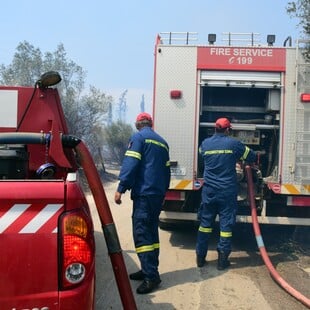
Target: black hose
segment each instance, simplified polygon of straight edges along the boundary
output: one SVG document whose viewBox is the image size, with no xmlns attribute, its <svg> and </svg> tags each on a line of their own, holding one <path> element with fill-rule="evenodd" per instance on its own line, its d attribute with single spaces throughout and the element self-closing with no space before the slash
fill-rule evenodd
<svg viewBox="0 0 310 310">
<path fill-rule="evenodd" d="M 39 133 L 31 133 L 12 132 L 8 133 L 0 133 L 0 144 L 44 144 L 48 141 L 49 143 L 50 135 L 51 134 Z"/>
<path fill-rule="evenodd" d="M 0 133 L 0 144 L 44 144 L 48 143 L 49 145 L 51 138 L 51 134 L 47 133 L 38 133 L 16 132 L 9 132 L 7 133 Z M 81 141 L 82 140 L 72 135 L 62 135 L 61 138 L 62 144 L 64 147 L 75 148 Z"/>
</svg>

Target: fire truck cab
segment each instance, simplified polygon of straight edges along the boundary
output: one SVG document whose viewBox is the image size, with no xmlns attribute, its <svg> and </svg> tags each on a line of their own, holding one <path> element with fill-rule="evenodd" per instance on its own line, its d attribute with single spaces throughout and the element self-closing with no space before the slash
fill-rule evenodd
<svg viewBox="0 0 310 310">
<path fill-rule="evenodd" d="M 79 181 L 76 157 L 73 150 L 77 140 L 69 136 L 57 89 L 52 87 L 62 79 L 57 72 L 48 72 L 42 76 L 33 87 L 20 87 L 0 86 L 1 115 L 0 120 L 0 246 L 1 250 L 0 261 L 0 309 L 5 310 L 56 310 L 66 309 L 89 310 L 94 309 L 95 275 L 95 245 L 93 224 L 88 205 Z"/>
<path fill-rule="evenodd" d="M 155 46 L 153 115 L 155 129 L 166 138 L 170 146 L 171 171 L 172 177 L 161 216 L 161 221 L 186 220 L 196 220 L 203 183 L 203 163 L 198 153 L 198 149 L 203 139 L 214 134 L 214 125 L 217 118 L 226 116 L 232 122 L 232 136 L 261 154 L 258 163 L 252 167 L 255 187 L 255 200 L 260 223 L 272 224 L 310 225 L 310 66 L 309 59 L 304 57 L 308 40 L 297 40 L 294 47 L 289 36 L 281 47 L 275 47 L 275 35 L 268 35 L 266 44 L 261 44 L 257 33 L 225 33 L 223 38 L 224 44 L 216 44 L 216 34 L 209 34 L 207 42 L 197 44 L 198 34 L 189 32 L 183 33 L 166 32 L 158 35 Z M 244 163 L 240 161 L 236 167 L 239 187 L 238 200 L 239 205 L 237 222 L 251 222 L 246 175 Z"/>
</svg>

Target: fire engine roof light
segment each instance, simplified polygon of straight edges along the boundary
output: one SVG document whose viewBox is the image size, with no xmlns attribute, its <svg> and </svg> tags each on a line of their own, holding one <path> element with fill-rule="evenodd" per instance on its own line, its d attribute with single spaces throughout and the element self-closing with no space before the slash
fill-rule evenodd
<svg viewBox="0 0 310 310">
<path fill-rule="evenodd" d="M 208 34 L 208 41 L 210 45 L 213 45 L 215 43 L 216 39 L 216 34 Z"/>
<path fill-rule="evenodd" d="M 300 98 L 301 100 L 301 102 L 305 102 L 309 103 L 310 101 L 310 93 L 302 93 Z"/>
<path fill-rule="evenodd" d="M 57 84 L 61 81 L 61 77 L 59 73 L 55 71 L 50 71 L 41 75 L 40 79 L 35 83 L 41 88 L 46 88 Z"/>
<path fill-rule="evenodd" d="M 267 34 L 267 40 L 268 46 L 273 46 L 273 43 L 275 43 L 275 35 L 273 35 L 269 34 L 268 36 Z"/>
</svg>

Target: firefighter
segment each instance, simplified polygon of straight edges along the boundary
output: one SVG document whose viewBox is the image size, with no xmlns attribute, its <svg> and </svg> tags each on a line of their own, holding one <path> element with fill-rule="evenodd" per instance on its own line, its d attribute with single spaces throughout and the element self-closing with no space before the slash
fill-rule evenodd
<svg viewBox="0 0 310 310">
<path fill-rule="evenodd" d="M 134 244 L 142 269 L 129 275 L 131 280 L 141 280 L 143 281 L 137 289 L 137 294 L 146 294 L 158 287 L 161 281 L 158 270 L 159 260 L 159 246 L 160 248 L 158 227 L 159 223 L 159 217 L 166 192 L 169 186 L 170 180 L 170 172 L 169 147 L 166 141 L 152 129 L 152 117 L 147 113 L 140 113 L 136 119 L 135 125 L 138 131 L 131 137 L 122 165 L 119 176 L 119 182 L 114 199 L 117 204 L 121 204 L 121 196 L 126 190 L 131 190 L 131 198 L 133 202 L 132 220 Z"/>
<path fill-rule="evenodd" d="M 236 165 L 239 160 L 251 163 L 256 161 L 256 153 L 239 141 L 228 136 L 231 131 L 231 124 L 228 118 L 219 118 L 215 124 L 215 132 L 213 136 L 204 140 L 199 147 L 199 152 L 202 156 L 204 161 L 204 184 L 202 190 L 202 201 L 198 215 L 200 221 L 200 225 L 198 229 L 196 249 L 196 262 L 198 267 L 204 267 L 208 248 L 208 241 L 211 234 L 216 215 L 219 214 L 220 236 L 217 246 L 218 256 L 217 269 L 222 270 L 229 267 L 230 263 L 228 259 L 231 249 L 232 229 L 236 221 L 237 201 L 237 185 Z"/>
</svg>

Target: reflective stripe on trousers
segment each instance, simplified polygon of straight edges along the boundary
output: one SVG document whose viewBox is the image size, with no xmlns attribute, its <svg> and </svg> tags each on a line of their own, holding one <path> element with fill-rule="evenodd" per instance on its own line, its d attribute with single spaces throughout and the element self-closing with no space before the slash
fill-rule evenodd
<svg viewBox="0 0 310 310">
<path fill-rule="evenodd" d="M 207 255 L 209 238 L 212 232 L 212 228 L 214 224 L 216 215 L 219 214 L 220 228 L 220 237 L 216 248 L 220 251 L 223 251 L 228 254 L 231 252 L 231 245 L 232 229 L 235 223 L 236 214 L 237 206 L 237 202 L 234 195 L 224 197 L 220 195 L 214 195 L 210 200 L 209 204 L 203 203 L 200 212 L 200 226 L 198 230 L 197 238 L 196 251 L 197 255 L 203 256 Z"/>
<path fill-rule="evenodd" d="M 159 219 L 163 197 L 152 195 L 150 196 L 143 196 L 135 197 L 133 201 L 133 213 L 132 217 L 133 231 L 133 235 L 136 251 L 140 261 L 141 268 L 147 279 L 155 279 L 159 277 L 158 269 L 159 261 L 159 248 L 160 248 L 158 227 Z"/>
</svg>

